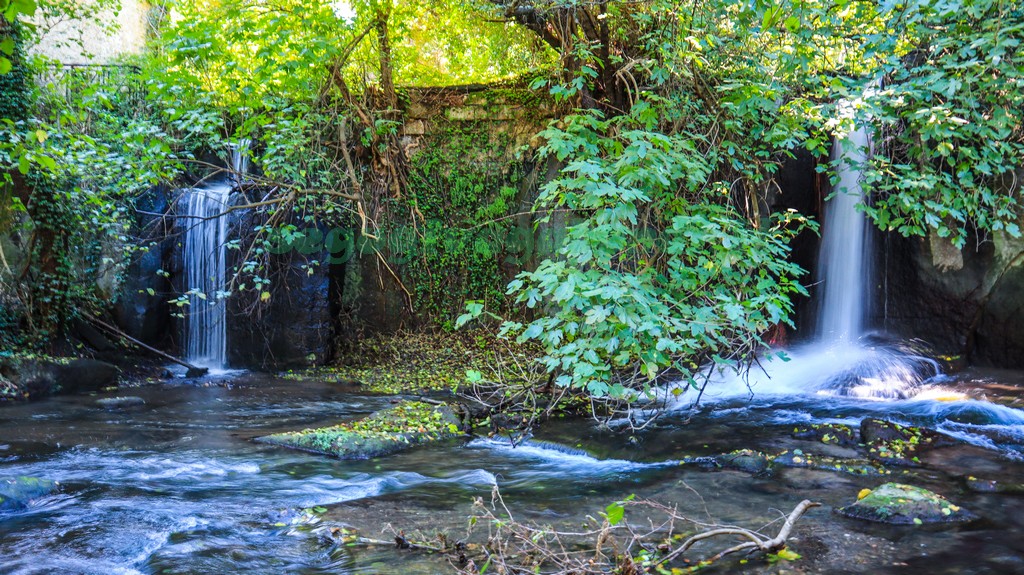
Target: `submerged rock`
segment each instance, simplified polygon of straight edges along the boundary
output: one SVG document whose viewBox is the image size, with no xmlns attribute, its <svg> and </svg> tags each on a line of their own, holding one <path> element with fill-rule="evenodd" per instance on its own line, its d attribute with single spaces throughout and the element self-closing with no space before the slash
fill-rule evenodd
<svg viewBox="0 0 1024 575">
<path fill-rule="evenodd" d="M 145 401 L 141 398 L 133 396 L 126 396 L 122 397 L 117 397 L 103 398 L 96 401 L 96 404 L 100 407 L 110 410 L 121 410 L 145 405 Z"/>
<path fill-rule="evenodd" d="M 0 390 L 0 401 L 9 400 L 33 400 L 59 393 L 74 393 L 95 391 L 116 385 L 119 371 L 116 366 L 101 361 L 89 359 L 77 359 L 71 360 L 10 356 L 0 359 L 0 378 L 3 384 Z"/>
<path fill-rule="evenodd" d="M 57 483 L 49 480 L 25 476 L 0 479 L 0 511 L 20 510 L 28 506 L 31 500 L 44 496 L 54 491 L 57 487 Z"/>
<path fill-rule="evenodd" d="M 743 449 L 727 454 L 716 456 L 715 460 L 718 465 L 722 467 L 734 469 L 754 474 L 759 474 L 771 472 L 772 461 L 771 457 L 763 453 L 747 449 Z"/>
<path fill-rule="evenodd" d="M 1016 483 L 993 480 L 981 479 L 971 476 L 965 479 L 966 486 L 969 490 L 980 493 L 996 493 L 1016 495 L 1024 495 L 1024 483 Z"/>
<path fill-rule="evenodd" d="M 795 427 L 792 434 L 794 438 L 800 439 L 804 439 L 848 447 L 854 447 L 859 444 L 860 438 L 853 428 L 847 425 L 827 423 L 828 424 L 816 424 L 802 425 Z"/>
<path fill-rule="evenodd" d="M 835 510 L 840 514 L 852 518 L 898 525 L 907 524 L 951 523 L 972 521 L 977 518 L 974 514 L 952 503 L 940 495 L 922 488 L 898 483 L 886 483 L 873 490 L 864 490 L 855 503 Z"/>
<path fill-rule="evenodd" d="M 955 440 L 938 432 L 926 428 L 907 426 L 884 420 L 872 418 L 865 418 L 860 425 L 861 439 L 867 448 L 869 458 L 889 465 L 920 466 L 919 455 L 933 448 L 957 444 Z"/>
<path fill-rule="evenodd" d="M 432 405 L 421 402 L 406 401 L 398 405 L 372 414 L 364 419 L 329 427 L 276 434 L 257 439 L 262 442 L 334 456 L 343 459 L 367 459 L 393 453 L 417 445 L 457 436 L 463 433 L 462 424 L 452 407 L 447 405 Z"/>
<path fill-rule="evenodd" d="M 831 471 L 860 476 L 875 476 L 884 475 L 890 472 L 875 465 L 868 461 L 857 459 L 848 459 L 803 453 L 800 449 L 791 451 L 785 451 L 773 457 L 772 461 L 774 465 L 782 467 L 815 469 L 825 471 Z"/>
</svg>

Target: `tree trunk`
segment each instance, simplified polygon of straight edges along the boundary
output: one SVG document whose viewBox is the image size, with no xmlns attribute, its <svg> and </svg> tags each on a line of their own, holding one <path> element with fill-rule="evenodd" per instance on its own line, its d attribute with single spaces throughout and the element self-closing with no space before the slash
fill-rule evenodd
<svg viewBox="0 0 1024 575">
<path fill-rule="evenodd" d="M 389 23 L 391 12 L 390 2 L 386 1 L 380 5 L 377 11 L 376 25 L 375 26 L 379 47 L 380 73 L 380 84 L 383 100 L 380 107 L 386 109 L 393 109 L 397 101 L 394 84 L 392 60 L 392 53 L 389 32 Z"/>
</svg>

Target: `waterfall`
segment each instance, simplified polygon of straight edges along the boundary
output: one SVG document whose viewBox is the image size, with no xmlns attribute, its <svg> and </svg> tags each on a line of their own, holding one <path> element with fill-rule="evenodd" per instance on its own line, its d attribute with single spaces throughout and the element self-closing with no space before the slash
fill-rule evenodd
<svg viewBox="0 0 1024 575">
<path fill-rule="evenodd" d="M 836 141 L 833 151 L 837 175 L 835 192 L 826 204 L 817 274 L 818 325 L 812 341 L 785 351 L 785 361 L 770 354 L 749 371 L 720 370 L 716 374 L 714 366 L 707 366 L 712 383 L 703 397 L 710 401 L 756 394 L 791 396 L 808 394 L 881 400 L 909 399 L 919 395 L 930 380 L 941 374 L 938 363 L 905 342 L 889 340 L 868 332 L 867 316 L 871 306 L 872 283 L 870 225 L 866 216 L 856 208 L 868 195 L 862 184 L 862 166 L 868 158 L 871 130 L 862 127 Z"/>
<path fill-rule="evenodd" d="M 230 161 L 230 166 L 232 171 L 232 175 L 238 183 L 243 183 L 245 178 L 249 171 L 251 139 L 241 138 L 237 145 L 233 145 Z"/>
<path fill-rule="evenodd" d="M 186 358 L 193 364 L 220 370 L 226 366 L 227 344 L 227 314 L 225 296 L 227 277 L 227 244 L 228 220 L 225 216 L 231 194 L 236 184 L 241 182 L 248 171 L 248 140 L 243 140 L 231 149 L 230 166 L 232 172 L 230 180 L 207 184 L 187 190 L 183 196 L 187 226 L 184 244 L 185 279 L 189 303 L 186 315 L 185 344 Z"/>
<path fill-rule="evenodd" d="M 826 205 L 822 241 L 819 256 L 817 280 L 820 294 L 817 339 L 821 341 L 842 342 L 856 341 L 864 332 L 866 314 L 869 308 L 872 269 L 870 260 L 871 246 L 869 224 L 865 215 L 856 209 L 865 196 L 860 179 L 861 173 L 859 166 L 866 160 L 871 138 L 865 128 L 858 128 L 845 139 L 836 140 L 833 152 L 837 167 L 838 184 L 836 192 Z"/>
<path fill-rule="evenodd" d="M 226 311 L 224 303 L 219 296 L 225 287 L 226 267 L 227 217 L 218 217 L 225 212 L 233 185 L 226 183 L 216 183 L 188 190 L 184 198 L 188 225 L 185 236 L 184 259 L 189 302 L 186 318 L 186 357 L 192 363 L 212 368 L 224 368 L 226 359 Z"/>
</svg>

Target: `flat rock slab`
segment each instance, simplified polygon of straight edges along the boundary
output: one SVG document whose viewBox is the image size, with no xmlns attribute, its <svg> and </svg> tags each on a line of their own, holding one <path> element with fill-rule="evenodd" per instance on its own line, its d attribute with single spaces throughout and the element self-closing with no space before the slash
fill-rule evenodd
<svg viewBox="0 0 1024 575">
<path fill-rule="evenodd" d="M 96 404 L 100 407 L 110 410 L 121 410 L 145 405 L 145 401 L 141 398 L 132 396 L 127 396 L 123 397 L 117 397 L 103 398 L 96 401 Z"/>
<path fill-rule="evenodd" d="M 390 454 L 421 444 L 459 436 L 463 434 L 462 423 L 450 405 L 432 405 L 421 402 L 406 401 L 390 408 L 376 412 L 363 419 L 334 426 L 271 435 L 256 439 L 261 442 L 333 456 L 342 459 L 367 459 Z"/>
<path fill-rule="evenodd" d="M 955 523 L 972 521 L 977 518 L 974 514 L 952 503 L 940 495 L 922 488 L 898 483 L 886 483 L 871 491 L 862 492 L 857 501 L 851 505 L 836 509 L 839 514 L 852 518 L 897 525 L 916 524 Z"/>
<path fill-rule="evenodd" d="M 31 500 L 47 495 L 56 490 L 58 484 L 53 481 L 33 477 L 21 476 L 17 477 L 0 478 L 0 511 L 14 511 L 26 508 Z"/>
</svg>

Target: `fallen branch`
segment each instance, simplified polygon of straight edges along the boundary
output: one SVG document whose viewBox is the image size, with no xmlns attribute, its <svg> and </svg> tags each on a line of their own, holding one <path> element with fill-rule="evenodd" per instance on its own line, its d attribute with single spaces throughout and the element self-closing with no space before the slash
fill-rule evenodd
<svg viewBox="0 0 1024 575">
<path fill-rule="evenodd" d="M 721 528 L 703 532 L 693 536 L 688 539 L 676 549 L 661 559 L 658 564 L 666 564 L 688 551 L 692 546 L 700 541 L 721 536 L 736 536 L 750 540 L 729 548 L 713 556 L 706 561 L 713 562 L 735 552 L 746 550 L 755 550 L 765 553 L 775 553 L 784 548 L 795 523 L 808 509 L 822 505 L 808 500 L 803 500 L 788 516 L 776 537 L 770 539 L 753 531 L 741 528 Z"/>
<path fill-rule="evenodd" d="M 84 318 L 98 327 L 117 337 L 121 338 L 169 361 L 187 368 L 186 377 L 200 377 L 209 372 L 208 368 L 196 366 L 148 345 L 126 334 L 117 328 L 106 323 L 99 319 L 83 313 Z"/>
<path fill-rule="evenodd" d="M 796 522 L 810 509 L 821 505 L 808 500 L 801 501 L 786 518 L 776 536 L 768 537 L 757 530 L 690 519 L 679 514 L 675 508 L 651 501 L 619 501 L 619 515 L 613 520 L 610 512 L 599 520 L 589 515 L 590 525 L 586 530 L 571 532 L 559 531 L 547 526 L 534 526 L 515 520 L 495 486 L 489 507 L 480 498 L 474 503 L 478 512 L 471 524 L 488 526 L 486 545 L 481 548 L 482 556 L 468 558 L 464 552 L 448 559 L 463 574 L 478 573 L 477 564 L 486 564 L 497 572 L 510 574 L 543 572 L 547 575 L 577 575 L 638 574 L 660 572 L 672 562 L 679 560 L 698 543 L 724 537 L 739 537 L 743 541 L 698 562 L 706 566 L 738 551 L 776 553 L 784 549 Z M 642 507 L 655 511 L 662 516 L 659 520 L 647 519 L 649 525 L 642 529 L 624 519 L 622 508 L 627 506 L 631 508 Z M 676 546 L 672 545 L 679 523 L 686 523 L 703 530 Z"/>
</svg>

